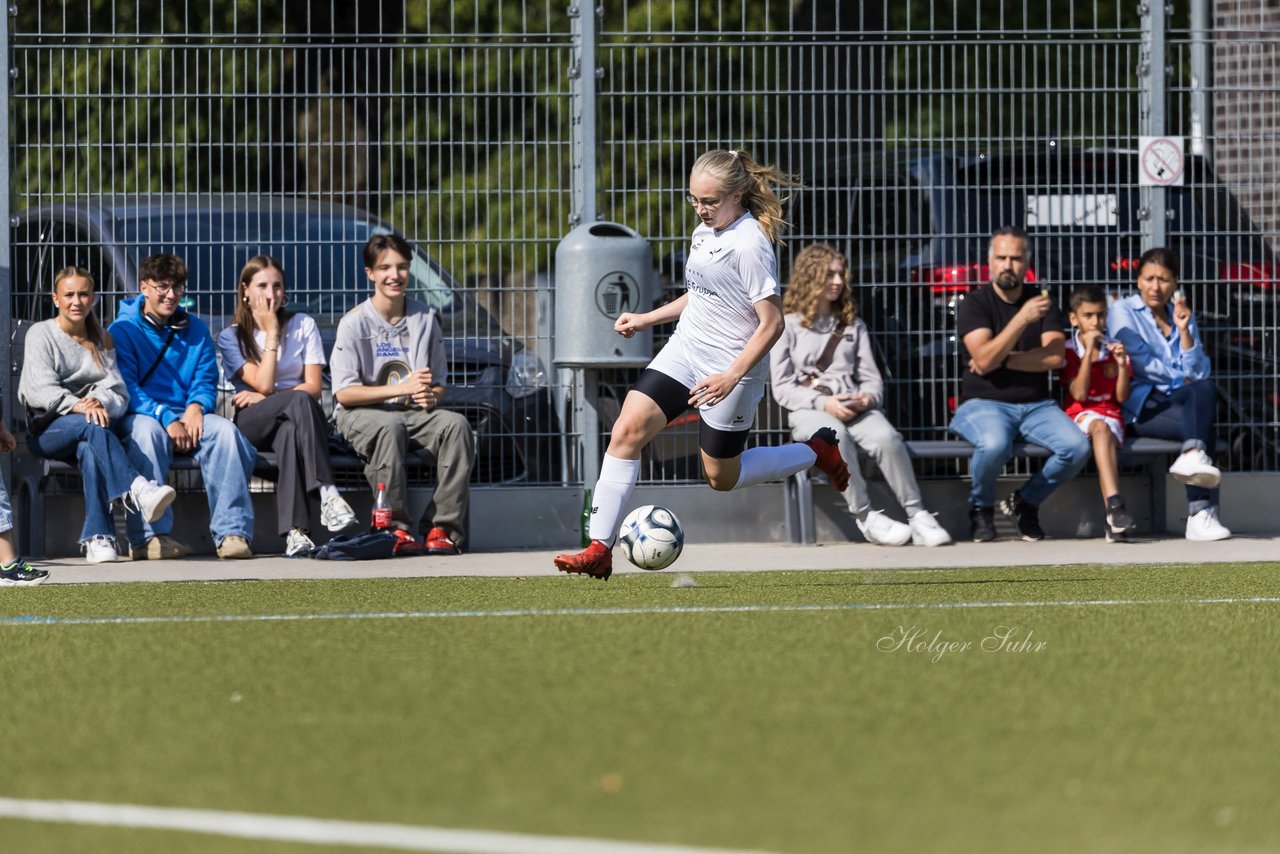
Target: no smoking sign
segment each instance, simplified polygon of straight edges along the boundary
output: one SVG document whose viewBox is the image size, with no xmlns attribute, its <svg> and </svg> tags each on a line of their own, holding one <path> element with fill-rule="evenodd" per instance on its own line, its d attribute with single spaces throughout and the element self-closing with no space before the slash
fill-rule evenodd
<svg viewBox="0 0 1280 854">
<path fill-rule="evenodd" d="M 1139 141 L 1139 186 L 1182 186 L 1184 182 L 1185 166 L 1185 142 L 1183 137 L 1168 137 L 1140 136 Z"/>
</svg>

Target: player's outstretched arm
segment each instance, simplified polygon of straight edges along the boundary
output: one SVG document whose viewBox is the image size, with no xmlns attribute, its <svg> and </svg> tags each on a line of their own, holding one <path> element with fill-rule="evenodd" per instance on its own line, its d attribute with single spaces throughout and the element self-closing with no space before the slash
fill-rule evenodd
<svg viewBox="0 0 1280 854">
<path fill-rule="evenodd" d="M 656 325 L 676 320 L 683 311 L 688 301 L 687 292 L 671 302 L 646 313 L 623 313 L 615 322 L 614 327 L 616 332 L 627 338 L 632 337 L 635 333 Z"/>
</svg>

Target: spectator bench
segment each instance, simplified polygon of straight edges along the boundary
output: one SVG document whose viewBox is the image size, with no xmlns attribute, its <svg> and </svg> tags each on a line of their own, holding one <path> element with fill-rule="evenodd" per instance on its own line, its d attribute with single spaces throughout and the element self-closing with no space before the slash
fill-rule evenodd
<svg viewBox="0 0 1280 854">
<path fill-rule="evenodd" d="M 1160 439 L 1127 437 L 1120 448 L 1121 463 L 1141 457 L 1149 470 L 1150 500 L 1160 530 L 1164 529 L 1165 484 L 1164 471 L 1157 467 L 1163 465 L 1166 469 L 1174 457 L 1181 453 L 1182 442 Z M 803 470 L 784 481 L 784 502 L 785 528 L 788 542 L 793 544 L 812 545 L 816 544 L 816 528 L 812 490 L 811 470 Z M 967 459 L 972 456 L 973 446 L 963 439 L 945 440 L 911 440 L 904 442 L 912 459 Z M 1051 455 L 1048 450 L 1035 444 L 1020 442 L 1014 445 L 1014 457 L 1046 458 Z"/>
<path fill-rule="evenodd" d="M 22 448 L 13 457 L 13 493 L 12 498 L 16 544 L 19 553 L 33 560 L 45 559 L 47 550 L 45 532 L 46 528 L 45 496 L 55 478 L 70 475 L 79 477 L 77 466 L 67 462 L 43 459 Z M 330 462 L 338 488 L 344 491 L 368 491 L 368 485 L 363 476 L 364 462 L 354 455 L 330 453 Z M 183 477 L 199 479 L 199 467 L 193 456 L 174 456 L 170 471 L 170 483 Z M 253 474 L 256 480 L 274 481 L 278 475 L 274 453 L 258 451 Z M 427 468 L 422 475 L 433 474 L 434 470 L 423 457 L 411 453 L 406 461 L 411 469 Z M 71 536 L 78 539 L 82 519 L 77 519 L 69 532 Z"/>
</svg>

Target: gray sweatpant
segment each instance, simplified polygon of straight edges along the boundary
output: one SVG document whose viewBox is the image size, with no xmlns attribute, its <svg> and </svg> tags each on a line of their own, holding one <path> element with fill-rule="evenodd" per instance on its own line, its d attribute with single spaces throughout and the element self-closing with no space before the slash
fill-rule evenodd
<svg viewBox="0 0 1280 854">
<path fill-rule="evenodd" d="M 435 461 L 437 485 L 420 521 L 425 534 L 430 527 L 441 527 L 457 545 L 462 546 L 466 536 L 469 504 L 469 481 L 474 459 L 474 437 L 468 421 L 462 414 L 442 409 L 389 410 L 376 407 L 360 407 L 351 409 L 339 408 L 336 425 L 365 463 L 364 472 L 372 490 L 385 482 L 395 524 L 415 534 L 414 524 L 407 514 L 407 484 L 405 458 L 408 451 L 425 452 Z"/>
<path fill-rule="evenodd" d="M 877 409 L 865 412 L 862 416 L 847 424 L 822 410 L 797 410 L 788 413 L 793 437 L 798 441 L 806 441 L 821 427 L 830 427 L 836 431 L 842 456 L 849 468 L 850 482 L 844 496 L 851 512 L 860 517 L 871 509 L 866 483 L 860 472 L 855 444 L 863 449 L 876 461 L 888 484 L 909 518 L 922 508 L 922 500 L 909 455 L 901 436 L 881 411 Z"/>
</svg>

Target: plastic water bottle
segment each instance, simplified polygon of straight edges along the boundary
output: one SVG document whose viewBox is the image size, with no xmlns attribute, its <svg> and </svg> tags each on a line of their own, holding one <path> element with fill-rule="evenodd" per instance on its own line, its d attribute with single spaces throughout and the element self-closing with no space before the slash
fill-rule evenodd
<svg viewBox="0 0 1280 854">
<path fill-rule="evenodd" d="M 589 531 L 592 512 L 592 493 L 590 489 L 584 489 L 584 495 L 581 530 L 581 543 L 584 548 L 590 544 L 590 535 Z"/>
<path fill-rule="evenodd" d="M 378 483 L 372 514 L 372 529 L 386 530 L 391 527 L 392 512 L 387 495 L 385 483 Z"/>
</svg>

